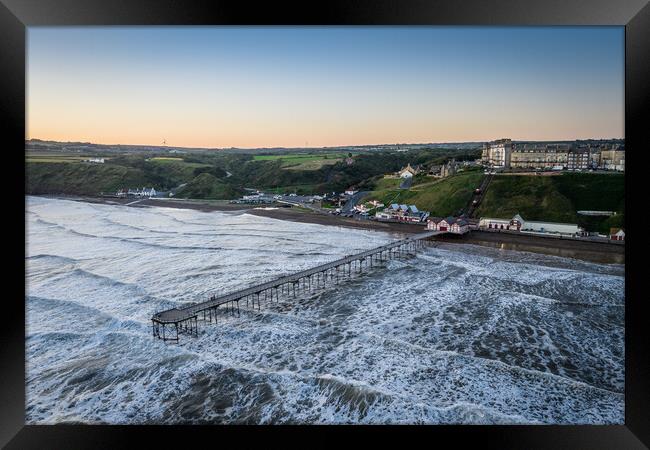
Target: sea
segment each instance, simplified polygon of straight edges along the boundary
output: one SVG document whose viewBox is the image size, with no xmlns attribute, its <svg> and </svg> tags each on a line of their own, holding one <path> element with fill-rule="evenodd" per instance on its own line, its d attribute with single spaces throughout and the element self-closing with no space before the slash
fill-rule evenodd
<svg viewBox="0 0 650 450">
<path fill-rule="evenodd" d="M 198 337 L 181 336 L 178 344 L 153 338 L 151 318 L 153 313 L 259 283 L 387 243 L 404 236 L 383 232 L 277 220 L 240 211 L 218 212 L 94 203 L 29 195 L 26 199 L 26 424 L 88 423 L 95 424 L 624 424 L 624 266 L 591 263 L 568 258 L 454 243 L 436 243 L 412 257 L 386 262 L 347 281 L 261 305 L 259 310 L 241 302 L 239 316 L 224 313 L 217 324 L 198 321 Z"/>
</svg>

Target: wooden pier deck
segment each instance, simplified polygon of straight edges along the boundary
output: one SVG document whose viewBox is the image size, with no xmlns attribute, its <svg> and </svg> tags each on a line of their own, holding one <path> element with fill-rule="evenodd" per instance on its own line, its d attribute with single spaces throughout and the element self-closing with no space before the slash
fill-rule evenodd
<svg viewBox="0 0 650 450">
<path fill-rule="evenodd" d="M 374 260 L 384 261 L 396 255 L 413 254 L 425 245 L 424 241 L 433 236 L 445 233 L 441 231 L 430 231 L 422 233 L 356 254 L 289 275 L 281 276 L 276 279 L 218 296 L 213 296 L 205 301 L 163 311 L 154 314 L 152 318 L 153 336 L 168 341 L 179 341 L 179 334 L 186 334 L 192 336 L 198 336 L 198 315 L 203 312 L 203 319 L 211 322 L 213 317 L 217 322 L 217 309 L 222 306 L 230 307 L 230 311 L 239 313 L 239 301 L 246 300 L 247 306 L 250 301 L 254 308 L 256 303 L 260 309 L 260 295 L 264 294 L 265 299 L 279 298 L 278 289 L 284 294 L 296 296 L 296 287 L 306 289 L 306 283 L 311 291 L 312 283 L 323 287 L 328 281 L 338 283 L 340 278 L 340 271 L 345 275 L 350 275 L 354 269 L 358 274 L 362 271 L 364 262 L 372 267 Z M 166 327 L 172 328 L 166 333 Z"/>
</svg>

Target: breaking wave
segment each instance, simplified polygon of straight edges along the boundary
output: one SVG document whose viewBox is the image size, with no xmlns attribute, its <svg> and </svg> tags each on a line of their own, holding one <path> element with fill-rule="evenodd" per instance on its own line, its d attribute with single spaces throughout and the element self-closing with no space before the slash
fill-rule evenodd
<svg viewBox="0 0 650 450">
<path fill-rule="evenodd" d="M 26 274 L 26 377 L 27 424 L 77 423 L 132 424 L 230 423 L 507 424 L 622 424 L 624 419 L 624 268 L 550 256 L 456 244 L 441 244 L 425 249 L 414 258 L 389 261 L 347 282 L 267 303 L 259 310 L 242 301 L 238 315 L 224 312 L 217 326 L 199 320 L 200 338 L 185 338 L 176 346 L 153 339 L 150 318 L 152 313 L 317 265 L 395 239 L 391 234 L 275 220 L 251 215 L 148 207 L 141 209 L 28 196 Z"/>
</svg>

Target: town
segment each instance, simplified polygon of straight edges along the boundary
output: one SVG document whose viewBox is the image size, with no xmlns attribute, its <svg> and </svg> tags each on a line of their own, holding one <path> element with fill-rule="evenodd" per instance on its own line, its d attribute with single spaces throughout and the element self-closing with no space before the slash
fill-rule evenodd
<svg viewBox="0 0 650 450">
<path fill-rule="evenodd" d="M 396 173 L 385 174 L 385 179 L 398 179 L 400 189 L 407 189 L 415 176 L 422 174 L 435 179 L 446 178 L 471 167 L 482 167 L 487 178 L 476 187 L 470 202 L 459 216 L 437 217 L 430 212 L 419 210 L 415 204 L 392 203 L 387 205 L 377 200 L 362 201 L 365 193 L 351 188 L 341 193 L 332 192 L 319 195 L 271 194 L 251 189 L 252 193 L 230 202 L 236 204 L 273 205 L 286 207 L 295 206 L 318 212 L 363 220 L 409 224 L 422 227 L 430 231 L 444 231 L 448 233 L 461 235 L 476 230 L 503 233 L 518 233 L 549 237 L 615 242 L 624 241 L 626 232 L 620 228 L 611 228 L 608 234 L 589 232 L 574 223 L 561 223 L 549 221 L 525 220 L 519 213 L 510 218 L 472 217 L 472 212 L 476 209 L 489 186 L 490 179 L 495 175 L 517 174 L 524 170 L 533 170 L 536 175 L 555 174 L 563 171 L 574 172 L 624 172 L 625 158 L 624 143 L 590 143 L 577 141 L 573 144 L 549 144 L 513 143 L 511 139 L 501 139 L 483 144 L 481 159 L 458 162 L 453 159 L 444 164 L 425 167 L 408 164 Z M 576 211 L 584 216 L 608 216 L 617 215 L 615 211 Z"/>
<path fill-rule="evenodd" d="M 430 230 L 446 229 L 452 234 L 465 234 L 473 230 L 507 233 L 532 233 L 547 237 L 559 237 L 611 242 L 625 240 L 624 210 L 620 202 L 623 197 L 621 174 L 625 173 L 625 142 L 621 139 L 534 142 L 506 138 L 485 142 L 446 144 L 400 144 L 389 146 L 339 148 L 347 153 L 323 149 L 279 150 L 261 154 L 237 155 L 160 148 L 174 157 L 155 151 L 144 155 L 91 152 L 92 156 L 64 153 L 69 146 L 32 142 L 36 155 L 28 157 L 33 193 L 58 193 L 63 185 L 73 193 L 92 193 L 104 197 L 130 200 L 129 204 L 140 204 L 146 200 L 210 199 L 227 201 L 234 208 L 291 208 L 361 221 L 405 224 Z M 591 193 L 592 200 L 568 205 L 561 200 L 582 187 Z M 115 186 L 115 171 L 138 174 L 136 183 Z M 603 202 L 594 189 L 603 186 L 600 192 L 608 193 L 602 182 L 609 180 L 614 189 L 609 199 Z M 551 180 L 565 191 L 542 193 Z M 513 198 L 520 198 L 520 207 L 512 206 Z M 530 207 L 536 204 L 543 207 L 538 210 Z"/>
</svg>

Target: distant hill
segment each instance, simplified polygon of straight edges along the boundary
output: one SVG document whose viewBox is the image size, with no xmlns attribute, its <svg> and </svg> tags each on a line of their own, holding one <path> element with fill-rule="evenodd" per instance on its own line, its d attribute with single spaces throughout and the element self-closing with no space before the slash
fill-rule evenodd
<svg viewBox="0 0 650 450">
<path fill-rule="evenodd" d="M 166 191 L 185 183 L 187 184 L 178 194 L 182 196 L 197 196 L 194 198 L 209 198 L 228 199 L 236 197 L 243 192 L 240 188 L 221 181 L 227 177 L 226 171 L 218 166 L 201 162 L 187 161 L 181 158 L 155 157 L 151 158 L 130 155 L 105 158 L 105 163 L 101 164 L 84 162 L 84 157 L 42 157 L 27 159 L 26 170 L 26 194 L 73 194 L 96 195 L 100 193 L 113 193 L 123 188 L 153 187 L 160 191 Z"/>
</svg>

